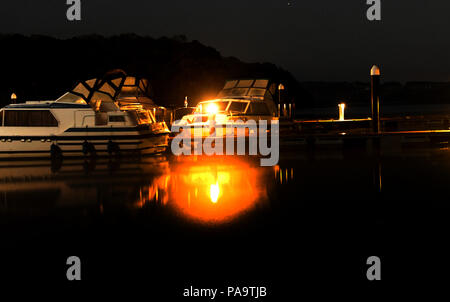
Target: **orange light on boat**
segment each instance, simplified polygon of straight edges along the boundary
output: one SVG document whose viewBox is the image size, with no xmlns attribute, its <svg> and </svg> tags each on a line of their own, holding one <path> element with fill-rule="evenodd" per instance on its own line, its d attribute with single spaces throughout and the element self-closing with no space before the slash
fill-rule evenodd
<svg viewBox="0 0 450 302">
<path fill-rule="evenodd" d="M 211 115 L 214 115 L 218 113 L 218 108 L 217 104 L 213 103 L 211 103 L 207 105 L 206 108 L 205 107 L 207 113 Z"/>
</svg>

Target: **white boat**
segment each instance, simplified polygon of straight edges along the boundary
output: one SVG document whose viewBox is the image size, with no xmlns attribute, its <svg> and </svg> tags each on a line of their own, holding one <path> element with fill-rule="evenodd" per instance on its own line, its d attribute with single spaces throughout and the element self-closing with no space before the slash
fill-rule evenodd
<svg viewBox="0 0 450 302">
<path fill-rule="evenodd" d="M 270 84 L 269 80 L 265 79 L 246 79 L 244 80 L 231 80 L 227 81 L 223 89 L 218 95 L 216 99 L 199 102 L 196 107 L 193 114 L 184 115 L 181 120 L 175 122 L 174 126 L 185 128 L 191 128 L 193 132 L 194 127 L 202 127 L 203 131 L 202 136 L 208 136 L 212 131 L 211 127 L 225 129 L 227 125 L 238 125 L 249 120 L 253 120 L 258 121 L 263 120 L 270 121 L 278 118 L 277 108 L 273 98 L 276 88 L 275 84 Z"/>
<path fill-rule="evenodd" d="M 65 94 L 55 101 L 46 101 L 30 102 L 8 105 L 0 110 L 0 158 L 23 157 L 80 156 L 108 155 L 129 152 L 144 154 L 153 154 L 165 151 L 168 145 L 169 130 L 164 122 L 157 122 L 151 111 L 137 108 L 122 111 L 111 95 L 94 86 L 95 82 L 86 81 L 87 89 L 80 89 L 80 84 L 73 90 Z"/>
</svg>

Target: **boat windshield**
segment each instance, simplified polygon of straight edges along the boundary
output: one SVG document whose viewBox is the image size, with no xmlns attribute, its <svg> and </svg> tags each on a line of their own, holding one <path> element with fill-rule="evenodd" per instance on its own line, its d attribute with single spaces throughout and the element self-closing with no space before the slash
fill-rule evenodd
<svg viewBox="0 0 450 302">
<path fill-rule="evenodd" d="M 196 109 L 196 113 L 207 114 L 214 114 L 219 112 L 223 112 L 227 109 L 229 102 L 230 101 L 219 101 L 215 102 L 203 102 L 198 104 Z"/>
<path fill-rule="evenodd" d="M 246 108 L 247 108 L 248 102 L 234 101 L 232 101 L 228 109 L 228 113 L 229 112 L 233 114 L 242 113 L 242 114 L 244 113 Z"/>
<path fill-rule="evenodd" d="M 141 110 L 143 111 L 136 111 L 139 119 L 139 124 L 150 124 L 154 122 L 154 119 L 153 121 L 152 116 L 149 111 Z"/>
<path fill-rule="evenodd" d="M 56 102 L 63 103 L 69 103 L 82 104 L 86 104 L 86 101 L 82 98 L 79 96 L 69 92 L 66 93 L 56 100 Z"/>
</svg>

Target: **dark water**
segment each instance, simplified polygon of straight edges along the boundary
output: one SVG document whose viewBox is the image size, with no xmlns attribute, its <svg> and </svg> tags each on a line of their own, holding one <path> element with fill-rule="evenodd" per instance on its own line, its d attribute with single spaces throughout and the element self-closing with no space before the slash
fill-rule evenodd
<svg viewBox="0 0 450 302">
<path fill-rule="evenodd" d="M 305 291 L 313 291 L 311 286 L 344 285 L 344 289 L 364 288 L 370 291 L 398 284 L 399 280 L 410 282 L 439 279 L 449 266 L 446 261 L 450 207 L 450 150 L 409 150 L 397 155 L 375 157 L 359 152 L 346 154 L 336 150 L 324 150 L 313 154 L 296 149 L 283 151 L 278 167 L 259 167 L 259 159 L 242 157 L 190 157 L 178 158 L 163 156 L 132 160 L 65 161 L 59 165 L 44 161 L 13 161 L 0 163 L 0 179 L 1 275 L 4 281 L 26 283 L 53 281 L 64 286 L 74 286 L 66 281 L 66 258 L 73 255 L 81 257 L 83 284 L 107 284 L 106 292 L 113 295 L 117 289 L 131 288 L 130 293 L 143 293 L 150 297 L 181 298 L 184 287 L 268 286 L 269 298 L 296 297 Z M 383 286 L 366 280 L 366 258 L 374 254 L 382 259 Z M 320 290 L 313 293 L 319 296 L 327 292 Z"/>
</svg>

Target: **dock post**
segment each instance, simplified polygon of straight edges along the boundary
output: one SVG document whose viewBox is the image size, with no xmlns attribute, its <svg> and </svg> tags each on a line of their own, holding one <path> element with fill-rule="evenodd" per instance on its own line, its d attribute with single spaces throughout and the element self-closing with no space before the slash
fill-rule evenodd
<svg viewBox="0 0 450 302">
<path fill-rule="evenodd" d="M 370 73 L 371 75 L 371 101 L 372 123 L 372 127 L 373 133 L 378 134 L 379 134 L 380 130 L 380 118 L 379 114 L 380 98 L 380 70 L 375 64 L 371 69 Z"/>
</svg>

